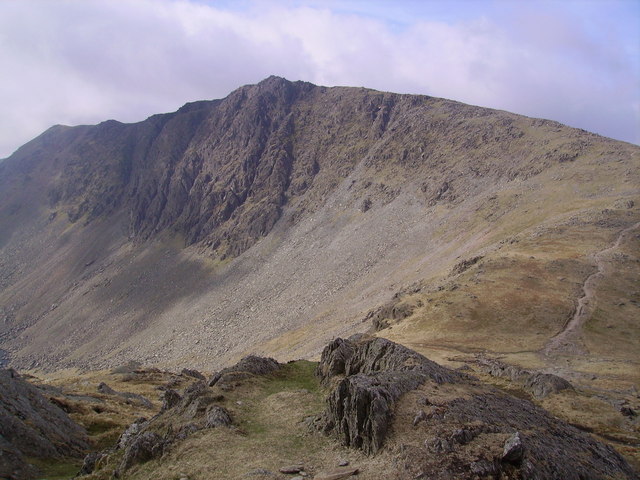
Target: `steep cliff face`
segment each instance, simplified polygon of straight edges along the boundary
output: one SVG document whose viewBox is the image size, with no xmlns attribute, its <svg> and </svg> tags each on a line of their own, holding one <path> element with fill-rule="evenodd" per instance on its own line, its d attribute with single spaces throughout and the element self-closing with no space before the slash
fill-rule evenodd
<svg viewBox="0 0 640 480">
<path fill-rule="evenodd" d="M 94 126 L 54 127 L 2 163 L 3 221 L 25 208 L 48 207 L 54 214 L 65 213 L 70 222 L 88 222 L 123 209 L 129 216 L 129 233 L 142 241 L 168 229 L 183 236 L 186 245 L 200 243 L 210 254 L 237 256 L 271 231 L 286 206 L 302 212 L 315 209 L 358 164 L 369 179 L 353 187 L 364 195 L 364 189 L 379 190 L 372 194 L 389 202 L 407 181 L 421 177 L 420 192 L 430 205 L 454 200 L 486 182 L 529 177 L 558 162 L 570 161 L 602 141 L 597 136 L 568 129 L 552 122 L 539 121 L 434 98 L 383 93 L 362 89 L 338 88 L 332 89 L 271 77 L 257 85 L 240 88 L 223 100 L 188 104 L 173 114 L 157 115 L 135 125 L 109 121 Z M 556 131 L 553 141 L 544 136 Z"/>
<path fill-rule="evenodd" d="M 312 355 L 334 334 L 368 329 L 366 313 L 398 296 L 411 297 L 405 327 L 392 334 L 459 345 L 473 341 L 483 348 L 494 348 L 497 340 L 535 347 L 557 333 L 570 313 L 593 251 L 604 248 L 612 237 L 638 221 L 638 148 L 555 123 L 424 96 L 401 95 L 358 88 L 329 88 L 271 77 L 258 84 L 242 87 L 221 100 L 196 102 L 133 125 L 110 121 L 95 126 L 53 127 L 0 164 L 0 348 L 9 351 L 15 365 L 31 366 L 117 363 L 134 357 L 144 361 L 171 362 L 187 356 L 200 362 L 227 362 L 260 344 L 267 354 Z M 462 260 L 485 255 L 487 277 L 475 275 L 480 263 L 459 274 L 484 288 L 477 305 L 478 292 L 469 293 L 464 312 L 438 305 L 452 305 L 404 294 L 417 281 L 422 292 L 450 292 L 449 269 Z M 523 299 L 495 316 L 490 307 L 497 299 L 520 298 L 523 285 L 504 275 L 499 265 L 531 269 L 532 248 L 547 248 L 535 272 L 545 278 L 545 296 L 532 304 Z"/>
</svg>

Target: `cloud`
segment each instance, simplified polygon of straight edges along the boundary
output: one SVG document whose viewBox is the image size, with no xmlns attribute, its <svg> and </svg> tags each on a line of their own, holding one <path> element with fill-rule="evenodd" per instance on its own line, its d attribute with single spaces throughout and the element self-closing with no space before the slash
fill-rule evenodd
<svg viewBox="0 0 640 480">
<path fill-rule="evenodd" d="M 552 119 L 628 141 L 640 142 L 638 52 L 628 35 L 617 34 L 614 21 L 595 23 L 571 9 L 552 8 L 532 10 L 525 1 L 505 9 L 467 12 L 455 19 L 449 11 L 446 19 L 422 9 L 414 17 L 391 15 L 385 20 L 385 2 L 376 2 L 375 15 L 364 15 L 362 2 L 350 2 L 351 8 L 338 9 L 335 2 L 249 2 L 240 8 L 190 1 L 152 0 L 75 0 L 0 2 L 0 100 L 4 108 L 0 120 L 0 158 L 53 124 L 95 123 L 108 118 L 134 122 L 154 113 L 174 110 L 187 101 L 222 97 L 238 86 L 259 81 L 271 74 L 327 85 L 354 85 L 407 93 L 420 93 Z"/>
</svg>

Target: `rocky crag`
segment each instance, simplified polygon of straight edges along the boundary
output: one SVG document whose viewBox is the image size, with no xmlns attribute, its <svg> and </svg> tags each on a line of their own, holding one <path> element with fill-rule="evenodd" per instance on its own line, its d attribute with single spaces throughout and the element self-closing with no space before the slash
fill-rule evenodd
<svg viewBox="0 0 640 480">
<path fill-rule="evenodd" d="M 52 461 L 69 458 L 82 458 L 89 449 L 88 438 L 85 430 L 68 417 L 66 412 L 46 398 L 38 388 L 26 381 L 14 369 L 0 369 L 0 478 L 19 480 L 35 478 L 38 474 L 38 470 L 31 462 L 32 458 L 44 461 Z"/>
</svg>

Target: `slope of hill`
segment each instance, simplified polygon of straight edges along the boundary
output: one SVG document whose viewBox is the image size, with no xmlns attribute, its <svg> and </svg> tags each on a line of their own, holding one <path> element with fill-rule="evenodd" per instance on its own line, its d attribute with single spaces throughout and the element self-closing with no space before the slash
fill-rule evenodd
<svg viewBox="0 0 640 480">
<path fill-rule="evenodd" d="M 314 356 L 331 337 L 369 329 L 377 308 L 399 303 L 408 306 L 379 334 L 441 352 L 490 351 L 520 357 L 514 360 L 544 368 L 548 359 L 566 354 L 581 372 L 606 371 L 637 383 L 638 293 L 638 223 L 640 219 L 639 148 L 555 123 L 429 97 L 392 94 L 357 88 L 328 88 L 272 77 L 256 85 L 243 87 L 221 100 L 188 104 L 173 114 L 157 115 L 135 125 L 109 121 L 95 126 L 53 127 L 0 164 L 0 347 L 9 352 L 13 366 L 28 368 L 75 366 L 104 367 L 132 359 L 167 365 L 215 366 L 230 362 L 249 350 L 284 357 Z M 590 313 L 568 334 L 559 338 L 583 295 L 588 295 Z"/>
</svg>

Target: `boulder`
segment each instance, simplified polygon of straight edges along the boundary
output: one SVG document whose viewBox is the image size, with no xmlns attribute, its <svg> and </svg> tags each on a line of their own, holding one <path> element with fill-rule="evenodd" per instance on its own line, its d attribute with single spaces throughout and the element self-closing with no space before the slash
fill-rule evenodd
<svg viewBox="0 0 640 480">
<path fill-rule="evenodd" d="M 238 381 L 248 378 L 255 375 L 266 375 L 273 372 L 282 366 L 274 359 L 250 355 L 242 359 L 235 365 L 228 367 L 213 375 L 208 384 L 209 386 L 213 386 L 219 383 L 224 384 L 225 380 Z"/>
<path fill-rule="evenodd" d="M 376 453 L 382 446 L 391 424 L 394 404 L 403 394 L 416 388 L 428 380 L 438 383 L 454 382 L 462 378 L 460 374 L 446 369 L 431 361 L 416 352 L 384 339 L 361 336 L 355 336 L 347 340 L 337 338 L 325 348 L 316 372 L 323 383 L 330 384 L 335 376 L 338 383 L 328 396 L 326 410 L 323 417 L 325 432 L 334 432 L 345 445 L 358 448 L 369 454 Z"/>
<path fill-rule="evenodd" d="M 227 410 L 223 407 L 216 405 L 212 405 L 208 407 L 205 416 L 205 428 L 214 428 L 222 426 L 227 427 L 232 424 L 232 420 L 231 416 Z"/>
<path fill-rule="evenodd" d="M 572 390 L 573 388 L 570 382 L 554 374 L 539 373 L 535 373 L 528 376 L 524 383 L 525 388 L 537 398 L 543 398 L 551 394 L 559 392 L 563 390 Z"/>
<path fill-rule="evenodd" d="M 517 464 L 521 463 L 524 453 L 524 448 L 521 437 L 519 432 L 516 432 L 515 434 L 508 438 L 505 443 L 501 461 Z"/>
<path fill-rule="evenodd" d="M 165 444 L 165 439 L 155 432 L 144 432 L 136 437 L 126 449 L 120 465 L 119 472 L 121 473 L 128 469 L 134 465 L 146 462 L 154 458 L 161 456 L 164 450 Z"/>
<path fill-rule="evenodd" d="M 169 388 L 164 391 L 163 397 L 162 395 L 163 401 L 161 411 L 163 412 L 172 408 L 178 404 L 182 400 L 182 396 L 179 393 L 172 389 Z"/>
<path fill-rule="evenodd" d="M 126 449 L 128 446 L 142 430 L 147 422 L 146 418 L 142 417 L 134 422 L 126 428 L 119 438 L 117 445 L 117 448 Z"/>
</svg>

